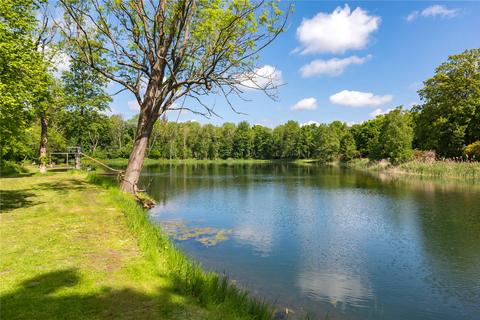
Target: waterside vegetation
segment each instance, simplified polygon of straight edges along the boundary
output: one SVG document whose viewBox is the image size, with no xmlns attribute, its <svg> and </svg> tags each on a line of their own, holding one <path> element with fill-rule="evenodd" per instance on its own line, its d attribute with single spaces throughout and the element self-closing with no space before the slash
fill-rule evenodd
<svg viewBox="0 0 480 320">
<path fill-rule="evenodd" d="M 368 159 L 355 159 L 343 164 L 347 167 L 355 169 L 379 173 L 385 173 L 397 176 L 407 175 L 452 179 L 465 179 L 470 182 L 480 182 L 480 163 L 478 162 L 455 161 L 447 160 L 440 160 L 428 162 L 417 160 L 408 161 L 395 166 L 387 161 L 372 161 Z"/>
</svg>

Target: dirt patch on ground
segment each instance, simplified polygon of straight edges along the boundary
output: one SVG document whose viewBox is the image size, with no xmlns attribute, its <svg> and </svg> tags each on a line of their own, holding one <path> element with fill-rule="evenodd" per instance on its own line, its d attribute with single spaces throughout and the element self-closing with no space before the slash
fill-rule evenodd
<svg viewBox="0 0 480 320">
<path fill-rule="evenodd" d="M 88 260 L 88 264 L 96 270 L 100 270 L 110 272 L 117 270 L 122 267 L 125 258 L 121 252 L 116 250 L 108 249 L 102 252 L 88 253 L 84 254 Z"/>
</svg>

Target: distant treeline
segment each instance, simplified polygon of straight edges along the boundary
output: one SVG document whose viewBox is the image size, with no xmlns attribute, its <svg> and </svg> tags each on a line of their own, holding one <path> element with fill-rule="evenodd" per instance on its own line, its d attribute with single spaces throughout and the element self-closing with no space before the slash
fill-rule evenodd
<svg viewBox="0 0 480 320">
<path fill-rule="evenodd" d="M 274 128 L 242 122 L 238 124 L 226 123 L 220 126 L 195 122 L 176 123 L 161 119 L 155 123 L 147 148 L 147 157 L 170 159 L 317 159 L 325 161 L 348 160 L 358 157 L 367 157 L 371 159 L 389 159 L 393 164 L 410 160 L 414 150 L 432 150 L 429 157 L 451 158 L 475 160 L 480 159 L 480 49 L 471 49 L 457 55 L 453 55 L 436 69 L 434 76 L 423 82 L 423 88 L 418 91 L 422 103 L 408 110 L 398 107 L 386 114 L 353 126 L 337 121 L 327 124 L 300 125 L 297 121 L 289 121 Z M 108 116 L 104 114 L 110 99 L 103 90 L 105 83 L 83 65 L 73 63 L 70 71 L 64 72 L 62 78 L 55 86 L 58 98 L 54 104 L 47 104 L 49 113 L 29 114 L 25 121 L 16 123 L 15 112 L 21 109 L 12 107 L 13 112 L 6 112 L 2 107 L 2 160 L 45 160 L 39 153 L 39 140 L 48 143 L 45 149 L 51 151 L 65 150 L 67 146 L 80 146 L 84 152 L 103 158 L 128 158 L 135 138 L 138 116 L 125 121 L 120 115 Z M 49 128 L 48 135 L 42 133 L 47 123 Z"/>
<path fill-rule="evenodd" d="M 245 121 L 238 124 L 226 123 L 220 126 L 209 124 L 203 125 L 195 121 L 185 122 L 170 122 L 163 120 L 156 123 L 149 144 L 147 152 L 149 158 L 176 159 L 302 159 L 313 158 L 325 161 L 348 160 L 358 157 L 367 157 L 371 159 L 390 159 L 394 164 L 411 159 L 413 149 L 424 149 L 425 142 L 419 140 L 419 128 L 415 122 L 422 118 L 418 107 L 409 112 L 399 107 L 387 114 L 378 116 L 374 119 L 350 126 L 340 121 L 335 121 L 329 124 L 318 124 L 301 125 L 295 121 L 289 121 L 272 129 L 261 125 L 251 125 Z M 137 117 L 124 121 L 120 115 L 106 116 L 100 114 L 101 120 L 82 137 L 82 147 L 84 151 L 102 158 L 128 158 L 134 138 Z M 68 130 L 61 131 L 61 127 L 68 128 L 68 116 L 65 123 L 58 121 L 59 129 L 49 138 L 50 150 L 61 150 L 70 144 L 75 145 L 77 135 L 68 135 Z M 462 141 L 457 150 L 436 150 L 441 155 L 452 157 L 464 155 L 464 146 L 467 141 Z M 35 139 L 32 139 L 31 157 L 35 158 Z"/>
</svg>

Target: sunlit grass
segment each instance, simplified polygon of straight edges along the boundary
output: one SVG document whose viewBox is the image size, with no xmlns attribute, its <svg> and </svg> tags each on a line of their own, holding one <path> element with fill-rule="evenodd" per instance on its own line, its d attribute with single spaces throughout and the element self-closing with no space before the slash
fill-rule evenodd
<svg viewBox="0 0 480 320">
<path fill-rule="evenodd" d="M 271 316 L 268 306 L 255 300 L 214 273 L 207 273 L 177 250 L 161 231 L 150 223 L 146 212 L 138 206 L 133 198 L 111 187 L 107 189 L 87 182 L 85 174 L 71 171 L 1 179 L 0 252 L 0 277 L 1 319 L 181 319 L 267 319 Z"/>
<path fill-rule="evenodd" d="M 179 293 L 195 297 L 202 306 L 213 307 L 223 312 L 246 316 L 247 318 L 262 319 L 270 319 L 272 310 L 266 303 L 251 297 L 244 291 L 229 283 L 228 279 L 212 272 L 205 272 L 200 265 L 186 257 L 181 251 L 176 248 L 163 232 L 149 221 L 148 213 L 138 205 L 133 198 L 121 192 L 111 184 L 110 180 L 91 174 L 90 180 L 104 186 L 110 186 L 108 191 L 113 200 L 125 215 L 128 227 L 138 240 L 139 246 L 149 259 L 160 266 L 166 264 L 168 277 L 173 279 L 174 287 Z"/>
</svg>

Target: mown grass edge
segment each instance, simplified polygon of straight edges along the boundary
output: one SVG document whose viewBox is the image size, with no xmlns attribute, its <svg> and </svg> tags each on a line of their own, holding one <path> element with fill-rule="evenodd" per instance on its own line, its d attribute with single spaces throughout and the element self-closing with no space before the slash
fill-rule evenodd
<svg viewBox="0 0 480 320">
<path fill-rule="evenodd" d="M 273 308 L 264 301 L 252 296 L 246 291 L 230 283 L 226 276 L 222 276 L 214 272 L 206 272 L 198 262 L 193 261 L 174 245 L 161 229 L 150 221 L 147 211 L 136 202 L 133 196 L 121 192 L 114 182 L 96 174 L 89 174 L 86 180 L 107 190 L 109 196 L 125 217 L 127 227 L 137 240 L 140 249 L 149 261 L 158 266 L 162 263 L 166 264 L 169 278 L 171 279 L 175 289 L 178 293 L 194 297 L 201 306 L 218 310 L 227 317 L 234 315 L 235 317 L 251 319 L 273 319 Z"/>
</svg>

